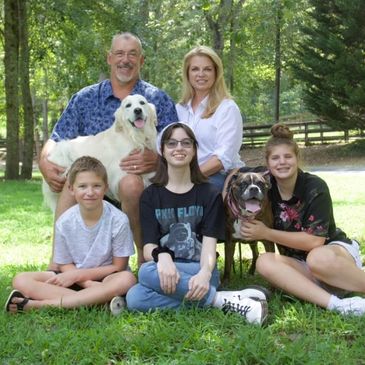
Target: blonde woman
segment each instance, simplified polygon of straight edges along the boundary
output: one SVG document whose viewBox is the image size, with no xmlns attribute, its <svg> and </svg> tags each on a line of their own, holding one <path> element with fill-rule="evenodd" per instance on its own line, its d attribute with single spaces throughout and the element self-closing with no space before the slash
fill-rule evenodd
<svg viewBox="0 0 365 365">
<path fill-rule="evenodd" d="M 208 177 L 210 182 L 222 190 L 227 172 L 234 168 L 243 166 L 239 154 L 242 141 L 242 119 L 240 111 L 227 89 L 224 79 L 222 61 L 214 50 L 206 46 L 198 46 L 186 54 L 183 61 L 183 74 L 182 97 L 176 107 L 179 120 L 187 123 L 193 130 L 199 143 L 198 156 L 198 161 L 201 171 Z"/>
</svg>

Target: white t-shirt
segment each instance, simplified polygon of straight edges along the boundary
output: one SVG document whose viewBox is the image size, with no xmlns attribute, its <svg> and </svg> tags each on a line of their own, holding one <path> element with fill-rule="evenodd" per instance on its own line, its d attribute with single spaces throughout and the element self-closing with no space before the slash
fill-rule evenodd
<svg viewBox="0 0 365 365">
<path fill-rule="evenodd" d="M 176 105 L 179 121 L 185 122 L 193 129 L 199 145 L 198 152 L 198 162 L 200 166 L 215 155 L 222 162 L 225 172 L 237 167 L 241 167 L 245 164 L 240 160 L 239 152 L 242 144 L 243 132 L 243 123 L 240 111 L 236 103 L 230 99 L 224 99 L 220 104 L 213 115 L 209 118 L 202 118 L 205 109 L 208 101 L 208 95 L 199 105 L 194 113 L 191 106 L 191 99 L 187 105 L 178 104 Z"/>
<path fill-rule="evenodd" d="M 54 261 L 58 264 L 68 264 L 73 263 L 78 268 L 93 268 L 112 264 L 112 257 L 128 257 L 134 254 L 134 247 L 132 234 L 127 216 L 108 202 L 103 201 L 103 212 L 101 217 L 97 224 L 92 227 L 86 226 L 81 216 L 78 204 L 70 208 L 62 214 L 56 222 L 55 229 L 55 246 Z"/>
</svg>

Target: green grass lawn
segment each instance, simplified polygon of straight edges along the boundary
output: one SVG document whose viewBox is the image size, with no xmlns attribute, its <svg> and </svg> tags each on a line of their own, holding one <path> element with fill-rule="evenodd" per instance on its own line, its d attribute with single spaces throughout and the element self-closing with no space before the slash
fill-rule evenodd
<svg viewBox="0 0 365 365">
<path fill-rule="evenodd" d="M 365 339 L 365 318 L 343 317 L 275 292 L 269 304 L 270 313 L 266 327 L 261 328 L 249 325 L 236 315 L 225 315 L 216 309 L 202 310 L 183 310 L 179 312 L 159 312 L 147 314 L 136 314 L 125 312 L 120 317 L 112 317 L 107 309 L 102 307 L 89 309 L 67 310 L 53 309 L 13 316 L 0 312 L 0 365 L 5 364 L 365 364 L 363 350 Z M 46 269 L 51 249 L 52 217 L 49 211 L 43 208 L 39 180 L 25 182 L 0 182 L 0 302 L 4 303 L 11 289 L 11 279 L 17 271 Z M 321 173 L 331 190 L 337 224 L 351 236 L 365 243 L 365 173 Z M 239 277 L 236 273 L 230 287 L 240 288 L 253 283 L 267 284 L 256 275 Z M 136 267 L 134 257 L 131 266 Z M 222 268 L 222 257 L 218 264 Z M 246 248 L 244 255 L 250 254 Z"/>
</svg>

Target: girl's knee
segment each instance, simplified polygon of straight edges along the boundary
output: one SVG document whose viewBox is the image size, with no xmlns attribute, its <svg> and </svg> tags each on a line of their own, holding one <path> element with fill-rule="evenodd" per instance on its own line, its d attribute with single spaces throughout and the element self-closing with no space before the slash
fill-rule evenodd
<svg viewBox="0 0 365 365">
<path fill-rule="evenodd" d="M 308 254 L 307 257 L 306 262 L 309 268 L 312 272 L 317 272 L 326 271 L 330 268 L 334 268 L 334 266 L 336 263 L 336 257 L 334 253 L 330 250 L 326 250 L 325 246 L 312 249 Z"/>
<path fill-rule="evenodd" d="M 149 283 L 156 280 L 156 275 L 158 276 L 156 263 L 152 261 L 150 261 L 142 264 L 139 270 L 138 275 L 138 281 L 143 285 L 144 285 L 148 286 L 148 282 Z"/>
<path fill-rule="evenodd" d="M 271 271 L 273 268 L 276 256 L 276 254 L 274 253 L 269 252 L 267 253 L 260 254 L 257 260 L 256 265 L 256 269 L 259 274 L 265 277 L 269 275 L 270 275 Z"/>
<path fill-rule="evenodd" d="M 142 294 L 142 288 L 140 284 L 137 284 L 128 290 L 126 297 L 127 308 L 132 311 L 139 311 L 143 312 L 146 311 L 144 307 L 146 302 L 145 299 Z"/>
</svg>

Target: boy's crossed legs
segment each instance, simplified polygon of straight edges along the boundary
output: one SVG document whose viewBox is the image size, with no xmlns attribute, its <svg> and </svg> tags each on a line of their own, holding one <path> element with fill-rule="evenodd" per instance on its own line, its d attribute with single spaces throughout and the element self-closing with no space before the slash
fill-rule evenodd
<svg viewBox="0 0 365 365">
<path fill-rule="evenodd" d="M 46 283 L 47 280 L 53 277 L 56 273 L 50 271 L 48 272 L 29 272 L 17 274 L 13 281 L 13 287 L 21 293 L 28 299 L 24 306 L 24 311 L 33 308 L 51 307 L 76 308 L 82 306 L 88 306 L 107 303 L 115 296 L 125 295 L 130 287 L 136 283 L 136 279 L 132 273 L 128 271 L 117 272 L 107 276 L 100 282 L 96 281 L 92 281 L 89 286 L 80 290 L 73 290 L 73 289 Z M 24 301 L 24 298 L 14 296 L 8 306 L 9 312 L 16 313 L 18 310 L 18 305 Z"/>
</svg>

